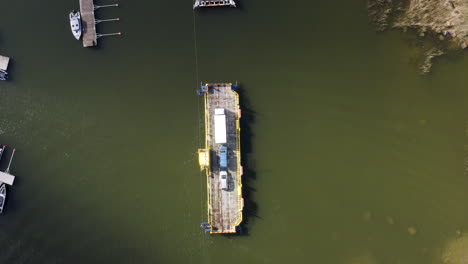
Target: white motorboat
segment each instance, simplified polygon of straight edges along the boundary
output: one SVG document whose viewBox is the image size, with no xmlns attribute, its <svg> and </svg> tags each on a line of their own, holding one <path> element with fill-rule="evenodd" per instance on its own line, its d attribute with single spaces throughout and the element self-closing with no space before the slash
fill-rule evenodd
<svg viewBox="0 0 468 264">
<path fill-rule="evenodd" d="M 3 211 L 4 206 L 6 198 L 6 185 L 3 183 L 1 183 L 0 190 L 0 213 L 4 212 Z"/>
<path fill-rule="evenodd" d="M 12 185 L 15 177 L 9 173 L 12 160 L 17 149 L 13 149 L 13 152 L 10 158 L 10 160 L 7 168 L 5 172 L 0 172 L 0 213 L 2 213 L 4 209 L 4 205 L 6 200 L 6 184 Z M 1 150 L 0 155 L 0 159 L 3 154 L 6 146 L 3 146 L 0 150 Z"/>
<path fill-rule="evenodd" d="M 73 11 L 69 14 L 71 29 L 73 34 L 76 39 L 79 40 L 81 36 L 82 33 L 81 18 L 80 12 Z"/>
<path fill-rule="evenodd" d="M 4 144 L 0 150 L 0 161 L 2 157 L 6 147 Z"/>
</svg>

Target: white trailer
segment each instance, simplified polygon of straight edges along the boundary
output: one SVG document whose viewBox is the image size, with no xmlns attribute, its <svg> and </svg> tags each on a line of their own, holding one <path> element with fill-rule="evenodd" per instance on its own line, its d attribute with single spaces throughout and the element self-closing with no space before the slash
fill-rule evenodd
<svg viewBox="0 0 468 264">
<path fill-rule="evenodd" d="M 220 108 L 219 109 L 215 109 L 214 121 L 215 129 L 215 143 L 219 144 L 223 144 L 227 142 L 226 121 L 226 117 L 224 111 L 224 109 Z"/>
</svg>

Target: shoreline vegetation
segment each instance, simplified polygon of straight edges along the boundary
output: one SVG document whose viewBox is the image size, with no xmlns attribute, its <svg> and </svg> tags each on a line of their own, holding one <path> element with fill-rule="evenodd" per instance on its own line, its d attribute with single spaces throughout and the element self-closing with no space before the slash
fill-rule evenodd
<svg viewBox="0 0 468 264">
<path fill-rule="evenodd" d="M 418 64 L 421 74 L 426 74 L 430 72 L 434 58 L 455 51 L 459 51 L 468 47 L 468 22 L 464 16 L 468 14 L 468 1 L 464 0 L 368 0 L 368 10 L 370 19 L 378 31 L 383 31 L 389 29 L 399 29 L 406 33 L 409 30 L 414 31 L 422 39 L 427 40 L 424 45 L 421 45 L 421 57 Z"/>
</svg>

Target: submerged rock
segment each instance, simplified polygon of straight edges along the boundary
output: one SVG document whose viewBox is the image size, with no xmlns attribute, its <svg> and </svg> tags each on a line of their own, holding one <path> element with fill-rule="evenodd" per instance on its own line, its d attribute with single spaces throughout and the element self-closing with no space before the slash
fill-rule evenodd
<svg viewBox="0 0 468 264">
<path fill-rule="evenodd" d="M 425 58 L 423 62 L 420 66 L 420 71 L 422 74 L 426 74 L 429 73 L 432 67 L 433 62 L 433 58 L 444 54 L 444 52 L 440 49 L 436 48 L 432 48 L 425 52 Z"/>
<path fill-rule="evenodd" d="M 369 0 L 368 3 L 369 16 L 372 22 L 376 25 L 377 29 L 377 30 L 382 31 L 388 28 L 388 27 L 390 23 L 390 17 L 392 13 L 393 9 L 391 0 Z"/>
<path fill-rule="evenodd" d="M 464 264 L 468 263 L 468 234 L 457 234 L 457 238 L 452 238 L 445 246 L 442 252 L 441 261 L 446 264 Z"/>
<path fill-rule="evenodd" d="M 379 263 L 376 258 L 372 252 L 368 251 L 359 256 L 356 256 L 350 259 L 349 263 L 352 264 L 375 264 Z"/>
<path fill-rule="evenodd" d="M 408 230 L 407 228 L 409 234 L 412 236 L 416 235 L 417 231 L 417 230 L 414 226 L 410 226 L 409 228 L 408 226 Z"/>
<path fill-rule="evenodd" d="M 365 211 L 362 215 L 362 219 L 367 222 L 371 221 L 372 217 L 372 213 L 369 211 Z"/>
<path fill-rule="evenodd" d="M 393 225 L 395 222 L 394 218 L 390 216 L 387 216 L 386 219 L 388 224 Z"/>
</svg>

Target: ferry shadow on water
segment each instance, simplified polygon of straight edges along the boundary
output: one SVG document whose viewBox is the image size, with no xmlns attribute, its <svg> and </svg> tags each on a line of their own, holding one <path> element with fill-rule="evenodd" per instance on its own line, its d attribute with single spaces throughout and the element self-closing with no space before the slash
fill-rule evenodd
<svg viewBox="0 0 468 264">
<path fill-rule="evenodd" d="M 258 214 L 258 206 L 254 198 L 254 194 L 256 190 L 254 187 L 257 176 L 255 169 L 255 163 L 253 159 L 254 155 L 253 143 L 254 139 L 253 127 L 255 123 L 256 115 L 255 111 L 252 108 L 247 95 L 246 89 L 244 89 L 242 85 L 239 85 L 238 92 L 239 94 L 240 106 L 242 110 L 242 116 L 240 120 L 241 132 L 241 163 L 243 167 L 242 188 L 244 202 L 243 215 L 243 220 L 237 233 L 233 234 L 223 234 L 228 237 L 237 236 L 244 236 L 249 235 L 249 224 L 256 218 L 262 219 Z"/>
</svg>

